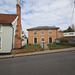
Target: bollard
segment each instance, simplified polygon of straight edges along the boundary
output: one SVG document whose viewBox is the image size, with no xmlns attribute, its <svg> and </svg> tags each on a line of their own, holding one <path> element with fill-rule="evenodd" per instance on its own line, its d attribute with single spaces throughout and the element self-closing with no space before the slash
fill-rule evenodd
<svg viewBox="0 0 75 75">
<path fill-rule="evenodd" d="M 51 49 L 51 43 L 50 45 L 50 51 Z"/>
<path fill-rule="evenodd" d="M 43 43 L 43 50 L 44 48 L 44 41 Z"/>
</svg>

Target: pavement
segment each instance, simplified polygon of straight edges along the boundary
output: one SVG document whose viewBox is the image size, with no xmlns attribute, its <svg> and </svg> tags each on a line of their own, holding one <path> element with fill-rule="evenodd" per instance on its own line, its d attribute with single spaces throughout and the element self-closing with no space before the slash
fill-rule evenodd
<svg viewBox="0 0 75 75">
<path fill-rule="evenodd" d="M 71 51 L 75 51 L 75 47 L 70 48 L 61 49 L 51 50 L 47 50 L 36 52 L 25 53 L 17 54 L 5 55 L 0 55 L 0 59 L 11 58 L 17 57 L 28 56 L 38 55 L 45 54 L 55 53 L 62 52 Z"/>
</svg>

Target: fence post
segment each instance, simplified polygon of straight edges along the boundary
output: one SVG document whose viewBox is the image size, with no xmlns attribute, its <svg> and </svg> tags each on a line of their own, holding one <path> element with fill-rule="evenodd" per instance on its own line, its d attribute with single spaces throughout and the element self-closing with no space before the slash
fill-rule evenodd
<svg viewBox="0 0 75 75">
<path fill-rule="evenodd" d="M 43 43 L 43 50 L 44 48 L 44 41 Z"/>
<path fill-rule="evenodd" d="M 50 51 L 51 49 L 51 42 L 50 44 Z"/>
</svg>

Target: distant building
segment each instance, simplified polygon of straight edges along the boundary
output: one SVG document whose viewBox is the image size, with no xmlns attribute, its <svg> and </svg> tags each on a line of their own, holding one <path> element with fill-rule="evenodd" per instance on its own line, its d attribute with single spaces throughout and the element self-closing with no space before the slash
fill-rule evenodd
<svg viewBox="0 0 75 75">
<path fill-rule="evenodd" d="M 39 44 L 44 42 L 45 43 L 54 43 L 56 41 L 54 40 L 58 38 L 58 29 L 60 28 L 53 26 L 38 26 L 40 27 L 36 27 L 32 28 L 26 30 L 28 30 L 28 43 L 31 44 L 37 44 L 35 43 Z"/>
<path fill-rule="evenodd" d="M 69 43 L 71 44 L 75 44 L 75 32 L 65 32 L 64 35 L 64 37 L 69 39 Z"/>
<path fill-rule="evenodd" d="M 22 35 L 22 46 L 25 46 L 27 43 L 27 38 L 23 30 Z"/>
</svg>

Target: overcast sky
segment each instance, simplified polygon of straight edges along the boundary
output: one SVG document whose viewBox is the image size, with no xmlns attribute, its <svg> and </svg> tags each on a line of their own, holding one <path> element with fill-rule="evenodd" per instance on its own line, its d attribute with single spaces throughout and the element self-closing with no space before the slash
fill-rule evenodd
<svg viewBox="0 0 75 75">
<path fill-rule="evenodd" d="M 21 2 L 21 16 L 22 28 L 27 36 L 27 32 L 26 29 L 37 26 L 55 26 L 60 27 L 61 30 L 68 29 L 66 28 L 70 25 L 72 13 L 73 11 L 73 1 L 75 0 L 21 0 L 24 2 Z M 0 0 L 0 13 L 7 14 L 16 14 L 16 6 L 17 0 Z"/>
</svg>

